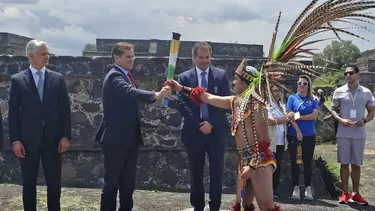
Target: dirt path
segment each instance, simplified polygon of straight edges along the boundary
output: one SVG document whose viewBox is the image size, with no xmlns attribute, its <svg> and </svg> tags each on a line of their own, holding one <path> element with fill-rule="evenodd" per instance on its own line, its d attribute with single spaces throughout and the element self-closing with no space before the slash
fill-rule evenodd
<svg viewBox="0 0 375 211">
<path fill-rule="evenodd" d="M 134 195 L 135 203 L 134 211 L 146 211 L 150 210 L 155 211 L 165 211 L 163 210 L 174 211 L 191 210 L 189 203 L 189 193 L 177 193 L 137 190 Z M 69 211 L 94 211 L 99 210 L 100 193 L 100 189 L 95 189 L 63 188 L 61 202 L 62 206 L 62 210 Z M 371 206 L 363 207 L 354 207 L 352 208 L 348 205 L 340 205 L 334 201 L 325 199 L 320 201 L 320 199 L 310 202 L 302 200 L 300 201 L 294 201 L 287 199 L 282 199 L 279 202 L 283 210 L 288 210 L 299 211 L 313 209 L 314 211 L 333 210 L 375 210 L 375 207 Z M 21 186 L 2 184 L 0 187 L 0 206 L 2 211 L 15 211 L 22 210 Z M 46 210 L 46 194 L 45 187 L 38 187 L 38 210 Z M 228 208 L 233 201 L 234 196 L 232 195 L 223 194 L 222 210 L 229 210 Z"/>
</svg>

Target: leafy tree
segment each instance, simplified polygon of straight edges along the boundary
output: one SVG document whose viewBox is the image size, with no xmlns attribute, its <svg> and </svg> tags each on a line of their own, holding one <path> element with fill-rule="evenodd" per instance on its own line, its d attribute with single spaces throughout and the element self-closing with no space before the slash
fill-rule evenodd
<svg viewBox="0 0 375 211">
<path fill-rule="evenodd" d="M 340 71 L 333 71 L 327 68 L 333 68 L 339 70 L 343 70 L 347 64 L 355 63 L 360 56 L 360 49 L 349 40 L 342 40 L 340 41 L 332 41 L 332 43 L 324 48 L 323 52 L 317 54 L 318 56 L 313 56 L 313 65 L 326 66 L 327 69 L 322 70 L 322 75 L 314 80 L 315 86 L 322 87 L 334 87 L 338 82 L 339 78 L 343 73 Z M 323 59 L 327 59 L 332 62 L 323 61 Z"/>
<path fill-rule="evenodd" d="M 83 51 L 84 52 L 96 51 L 96 44 L 91 44 L 89 43 L 85 45 Z"/>
<path fill-rule="evenodd" d="M 313 64 L 316 65 L 320 65 L 325 66 L 331 68 L 339 69 L 343 69 L 348 64 L 356 62 L 356 61 L 360 56 L 360 49 L 349 40 L 342 40 L 340 41 L 334 41 L 329 45 L 327 45 L 324 49 L 322 53 L 318 53 L 319 56 L 315 56 L 313 59 Z M 318 57 L 322 57 L 331 61 L 335 63 L 329 63 Z M 325 70 L 325 72 L 330 72 L 329 68 L 328 70 Z"/>
</svg>

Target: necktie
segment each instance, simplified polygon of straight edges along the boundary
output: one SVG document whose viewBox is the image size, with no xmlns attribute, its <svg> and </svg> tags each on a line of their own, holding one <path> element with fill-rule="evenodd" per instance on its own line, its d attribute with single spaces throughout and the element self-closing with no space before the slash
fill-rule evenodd
<svg viewBox="0 0 375 211">
<path fill-rule="evenodd" d="M 128 74 L 127 74 L 130 80 L 133 87 L 135 87 L 135 85 L 133 77 L 131 73 L 132 72 L 128 72 Z"/>
<path fill-rule="evenodd" d="M 207 118 L 208 120 L 209 115 L 208 110 L 208 106 L 207 104 L 203 104 L 202 108 L 201 109 L 201 118 L 206 120 Z M 201 75 L 201 86 L 207 89 L 208 87 L 206 77 L 205 77 L 207 73 L 206 72 L 202 72 Z"/>
<path fill-rule="evenodd" d="M 36 73 L 39 77 L 37 85 L 37 88 L 41 101 L 44 101 L 42 100 L 43 98 L 44 84 L 44 80 L 42 76 L 43 73 L 41 71 L 37 71 L 37 73 Z"/>
</svg>

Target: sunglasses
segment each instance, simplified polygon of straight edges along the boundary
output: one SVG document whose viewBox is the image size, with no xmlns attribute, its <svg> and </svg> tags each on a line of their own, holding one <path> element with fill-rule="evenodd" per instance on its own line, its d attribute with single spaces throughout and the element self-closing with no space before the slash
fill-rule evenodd
<svg viewBox="0 0 375 211">
<path fill-rule="evenodd" d="M 302 85 L 307 86 L 308 84 L 308 82 L 304 81 L 306 82 L 297 82 L 298 85 Z"/>
<path fill-rule="evenodd" d="M 344 72 L 344 76 L 352 75 L 356 72 L 353 71 L 349 71 L 351 72 Z"/>
</svg>

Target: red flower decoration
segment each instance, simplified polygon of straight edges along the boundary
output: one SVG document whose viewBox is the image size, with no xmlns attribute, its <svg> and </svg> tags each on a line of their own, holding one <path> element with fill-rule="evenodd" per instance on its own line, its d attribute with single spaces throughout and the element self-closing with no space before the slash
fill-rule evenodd
<svg viewBox="0 0 375 211">
<path fill-rule="evenodd" d="M 232 204 L 231 209 L 233 211 L 241 211 L 241 204 L 239 203 L 237 203 L 233 205 Z"/>
<path fill-rule="evenodd" d="M 270 149 L 269 151 L 270 143 L 268 142 L 264 142 L 264 141 L 260 143 L 259 146 L 259 151 L 265 153 L 266 156 L 270 156 L 271 154 Z"/>
<path fill-rule="evenodd" d="M 273 211 L 281 211 L 281 208 L 277 205 L 275 203 L 274 209 L 271 210 Z"/>
<path fill-rule="evenodd" d="M 197 103 L 200 107 L 205 103 L 200 99 L 200 95 L 206 91 L 206 89 L 202 87 L 196 87 L 195 89 L 194 87 L 190 95 L 190 99 L 194 102 Z"/>
</svg>

